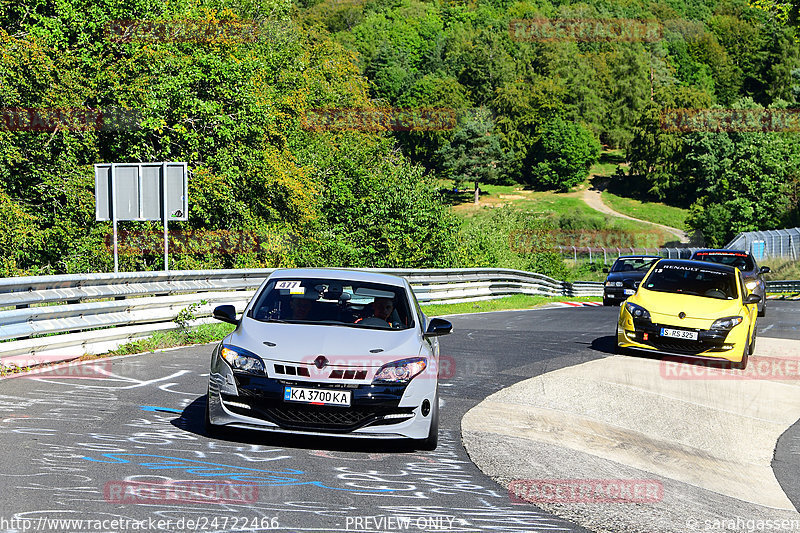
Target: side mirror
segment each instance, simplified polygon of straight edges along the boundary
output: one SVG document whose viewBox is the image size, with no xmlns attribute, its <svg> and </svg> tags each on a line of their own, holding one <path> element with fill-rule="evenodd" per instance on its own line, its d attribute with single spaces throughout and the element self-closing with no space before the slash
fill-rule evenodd
<svg viewBox="0 0 800 533">
<path fill-rule="evenodd" d="M 425 333 L 425 337 L 430 337 L 444 335 L 451 333 L 452 329 L 452 325 L 449 321 L 439 318 L 434 318 L 430 320 L 430 321 L 427 329 Z"/>
<path fill-rule="evenodd" d="M 756 294 L 751 293 L 744 299 L 744 303 L 747 304 L 756 304 L 761 301 L 761 296 Z"/>
<path fill-rule="evenodd" d="M 236 311 L 233 305 L 228 304 L 218 306 L 214 309 L 212 315 L 215 319 L 232 324 L 237 325 L 239 323 L 236 317 Z"/>
<path fill-rule="evenodd" d="M 762 266 L 759 271 L 761 273 L 767 273 L 771 272 L 771 271 L 770 267 L 766 266 Z"/>
<path fill-rule="evenodd" d="M 604 273 L 609 273 L 609 268 L 605 267 L 607 268 L 603 268 L 602 271 Z"/>
</svg>

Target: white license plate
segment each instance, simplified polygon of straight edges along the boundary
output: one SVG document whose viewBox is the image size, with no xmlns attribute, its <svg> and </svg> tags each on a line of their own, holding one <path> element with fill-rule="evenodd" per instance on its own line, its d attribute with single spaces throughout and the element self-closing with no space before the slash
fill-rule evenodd
<svg viewBox="0 0 800 533">
<path fill-rule="evenodd" d="M 351 391 L 335 391 L 320 389 L 313 389 L 293 387 L 285 387 L 284 394 L 284 401 L 306 403 L 318 405 L 329 405 L 350 406 L 351 402 Z"/>
<path fill-rule="evenodd" d="M 661 336 L 679 339 L 692 340 L 698 340 L 698 333 L 694 331 L 681 330 L 665 328 L 661 328 Z"/>
<path fill-rule="evenodd" d="M 623 291 L 624 295 L 631 295 L 635 294 L 636 291 L 633 289 L 624 289 Z"/>
</svg>

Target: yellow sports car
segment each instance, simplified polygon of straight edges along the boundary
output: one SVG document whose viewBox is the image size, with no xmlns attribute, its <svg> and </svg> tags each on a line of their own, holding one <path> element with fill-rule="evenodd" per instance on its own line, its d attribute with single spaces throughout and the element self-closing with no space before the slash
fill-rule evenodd
<svg viewBox="0 0 800 533">
<path fill-rule="evenodd" d="M 755 347 L 757 308 L 760 296 L 748 293 L 738 268 L 699 261 L 662 259 L 652 266 L 633 296 L 621 307 L 617 329 L 617 352 L 624 353 L 628 348 L 666 354 L 730 361 L 733 367 L 745 369 L 749 355 Z"/>
</svg>

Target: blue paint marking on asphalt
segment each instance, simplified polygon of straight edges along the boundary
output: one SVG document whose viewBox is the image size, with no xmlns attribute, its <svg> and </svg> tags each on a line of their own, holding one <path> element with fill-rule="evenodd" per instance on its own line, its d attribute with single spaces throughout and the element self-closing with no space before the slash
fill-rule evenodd
<svg viewBox="0 0 800 533">
<path fill-rule="evenodd" d="M 158 412 L 166 412 L 171 413 L 182 414 L 183 410 L 171 408 L 152 406 L 141 406 L 141 411 Z"/>
<path fill-rule="evenodd" d="M 293 469 L 281 471 L 264 470 L 174 457 L 145 454 L 127 453 L 107 453 L 100 456 L 109 460 L 97 459 L 85 456 L 84 460 L 100 463 L 130 464 L 140 466 L 150 470 L 179 469 L 187 473 L 203 477 L 222 477 L 226 479 L 255 483 L 262 486 L 294 486 L 311 485 L 327 489 L 351 492 L 368 492 L 379 493 L 394 492 L 394 489 L 381 489 L 345 488 L 328 486 L 319 481 L 304 481 L 293 476 L 300 476 L 305 475 L 304 471 Z M 153 459 L 145 462 L 148 458 Z"/>
</svg>

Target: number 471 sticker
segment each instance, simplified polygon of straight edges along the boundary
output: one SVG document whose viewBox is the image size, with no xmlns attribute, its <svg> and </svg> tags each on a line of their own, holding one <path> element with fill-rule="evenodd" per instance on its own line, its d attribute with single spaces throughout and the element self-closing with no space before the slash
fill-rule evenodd
<svg viewBox="0 0 800 533">
<path fill-rule="evenodd" d="M 288 289 L 290 292 L 290 294 L 304 294 L 304 287 L 302 287 L 300 281 L 277 281 L 275 288 L 280 290 L 284 290 Z"/>
</svg>

